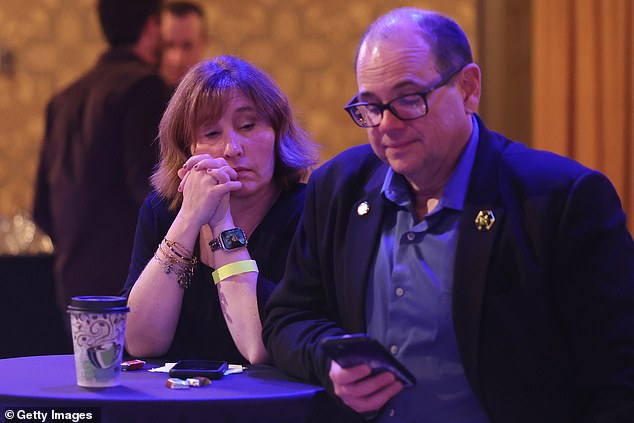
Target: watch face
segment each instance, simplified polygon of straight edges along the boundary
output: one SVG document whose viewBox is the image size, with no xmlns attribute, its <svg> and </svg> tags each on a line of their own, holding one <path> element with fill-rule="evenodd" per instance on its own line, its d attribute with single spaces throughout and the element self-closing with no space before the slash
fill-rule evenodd
<svg viewBox="0 0 634 423">
<path fill-rule="evenodd" d="M 236 228 L 224 231 L 220 234 L 220 237 L 225 249 L 229 250 L 239 248 L 244 246 L 247 244 L 247 240 L 244 231 L 239 228 Z"/>
</svg>

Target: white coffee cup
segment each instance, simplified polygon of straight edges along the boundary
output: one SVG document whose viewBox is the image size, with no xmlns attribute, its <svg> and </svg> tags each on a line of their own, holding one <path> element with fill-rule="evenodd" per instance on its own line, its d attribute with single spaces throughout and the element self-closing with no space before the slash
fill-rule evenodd
<svg viewBox="0 0 634 423">
<path fill-rule="evenodd" d="M 111 387 L 119 385 L 124 341 L 126 315 L 129 310 L 126 303 L 126 298 L 113 296 L 80 296 L 72 298 L 67 310 L 70 315 L 70 319 L 73 341 L 77 384 L 82 387 L 95 388 Z"/>
</svg>

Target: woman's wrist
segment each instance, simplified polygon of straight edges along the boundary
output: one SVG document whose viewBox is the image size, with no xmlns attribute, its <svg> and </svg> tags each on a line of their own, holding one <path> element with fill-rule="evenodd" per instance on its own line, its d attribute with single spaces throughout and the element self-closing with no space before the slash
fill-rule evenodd
<svg viewBox="0 0 634 423">
<path fill-rule="evenodd" d="M 224 231 L 235 228 L 236 226 L 230 214 L 220 221 L 208 224 L 211 230 L 213 238 L 217 237 Z"/>
<path fill-rule="evenodd" d="M 183 216 L 179 213 L 174 220 L 166 235 L 167 238 L 178 242 L 189 248 L 193 246 L 200 232 L 202 225 L 200 226 L 187 217 Z"/>
</svg>

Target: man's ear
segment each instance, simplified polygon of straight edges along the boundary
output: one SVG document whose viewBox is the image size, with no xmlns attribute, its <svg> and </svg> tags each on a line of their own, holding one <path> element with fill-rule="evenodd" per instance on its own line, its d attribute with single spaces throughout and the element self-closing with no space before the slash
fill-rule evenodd
<svg viewBox="0 0 634 423">
<path fill-rule="evenodd" d="M 153 34 L 157 32 L 160 33 L 160 16 L 152 15 L 150 16 L 149 16 L 144 25 L 143 30 L 145 32 L 149 32 L 153 33 Z"/>
<path fill-rule="evenodd" d="M 478 108 L 481 92 L 481 74 L 479 66 L 475 63 L 471 63 L 462 70 L 458 78 L 458 83 L 463 95 L 465 112 L 468 114 L 476 113 Z"/>
<path fill-rule="evenodd" d="M 153 65 L 157 65 L 160 59 L 161 43 L 160 20 L 155 16 L 153 15 L 148 17 L 144 24 L 140 35 L 134 47 L 134 51 L 145 61 Z"/>
</svg>

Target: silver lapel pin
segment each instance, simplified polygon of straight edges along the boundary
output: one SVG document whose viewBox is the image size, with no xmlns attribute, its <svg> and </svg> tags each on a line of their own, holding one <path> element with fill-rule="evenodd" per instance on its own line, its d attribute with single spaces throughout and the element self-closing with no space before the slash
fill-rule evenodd
<svg viewBox="0 0 634 423">
<path fill-rule="evenodd" d="M 357 214 L 360 216 L 364 216 L 368 214 L 370 210 L 370 207 L 367 201 L 364 201 L 358 205 L 357 210 Z"/>
</svg>

